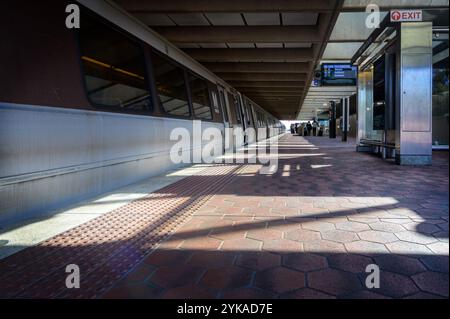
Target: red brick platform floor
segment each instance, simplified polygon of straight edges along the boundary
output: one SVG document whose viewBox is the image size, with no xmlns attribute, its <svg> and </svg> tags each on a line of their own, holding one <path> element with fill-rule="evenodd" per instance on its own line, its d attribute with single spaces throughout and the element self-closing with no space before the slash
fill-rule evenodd
<svg viewBox="0 0 450 319">
<path fill-rule="evenodd" d="M 279 140 L 279 169 L 272 175 L 259 174 L 259 164 L 219 165 L 206 169 L 197 175 L 189 177 L 87 223 L 10 257 L 0 262 L 0 297 L 8 298 L 263 298 L 448 298 L 448 152 L 433 154 L 433 165 L 426 167 L 402 167 L 368 154 L 355 152 L 355 146 L 323 137 L 303 137 L 286 135 Z M 65 266 L 72 263 L 77 264 L 81 272 L 81 289 L 65 288 Z M 365 286 L 366 266 L 374 263 L 380 267 L 380 288 L 369 289 Z"/>
</svg>

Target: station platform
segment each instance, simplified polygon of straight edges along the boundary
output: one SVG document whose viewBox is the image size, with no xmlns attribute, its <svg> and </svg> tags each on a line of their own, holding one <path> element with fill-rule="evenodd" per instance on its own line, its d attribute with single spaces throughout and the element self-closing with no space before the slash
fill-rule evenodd
<svg viewBox="0 0 450 319">
<path fill-rule="evenodd" d="M 272 174 L 260 174 L 261 164 L 219 164 L 200 167 L 160 188 L 121 204 L 73 227 L 0 260 L 0 298 L 327 298 L 431 298 L 448 297 L 449 289 L 448 268 L 449 255 L 448 232 L 448 152 L 434 152 L 432 166 L 413 167 L 399 166 L 371 155 L 355 152 L 354 140 L 346 143 L 326 137 L 304 137 L 285 134 L 278 139 L 279 169 Z M 80 269 L 80 289 L 66 289 L 67 264 L 77 264 Z M 380 269 L 380 288 L 368 289 L 365 284 L 368 264 L 377 264 Z M 95 215 L 95 205 L 90 205 L 90 213 Z"/>
</svg>

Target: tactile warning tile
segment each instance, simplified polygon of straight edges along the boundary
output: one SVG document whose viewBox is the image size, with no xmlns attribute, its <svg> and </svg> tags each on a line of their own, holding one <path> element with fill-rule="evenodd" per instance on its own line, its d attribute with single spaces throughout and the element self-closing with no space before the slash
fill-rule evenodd
<svg viewBox="0 0 450 319">
<path fill-rule="evenodd" d="M 98 297 L 155 248 L 162 241 L 170 236 L 192 213 L 215 193 L 231 181 L 233 175 L 240 167 L 235 165 L 216 165 L 184 179 L 79 226 L 47 240 L 36 246 L 28 248 L 0 262 L 0 298 L 91 298 Z M 65 269 L 68 264 L 77 264 L 80 269 L 80 289 L 67 289 L 65 283 L 67 275 Z"/>
</svg>

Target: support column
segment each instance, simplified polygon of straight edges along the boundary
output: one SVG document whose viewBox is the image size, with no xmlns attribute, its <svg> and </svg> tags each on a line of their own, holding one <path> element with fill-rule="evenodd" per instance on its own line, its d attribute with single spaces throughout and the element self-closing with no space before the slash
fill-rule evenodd
<svg viewBox="0 0 450 319">
<path fill-rule="evenodd" d="M 432 154 L 432 127 L 431 123 L 432 117 L 432 22 L 409 22 L 407 23 L 401 23 L 398 29 L 400 37 L 398 49 L 398 66 L 397 70 L 398 74 L 396 113 L 396 163 L 403 165 L 427 165 L 431 164 Z"/>
<path fill-rule="evenodd" d="M 343 142 L 347 142 L 347 138 L 349 121 L 349 97 L 346 97 L 342 99 L 342 129 L 341 127 L 342 133 L 342 140 Z"/>
<path fill-rule="evenodd" d="M 329 112 L 329 138 L 336 138 L 336 102 L 334 101 L 330 101 Z"/>
<path fill-rule="evenodd" d="M 373 70 L 371 69 L 366 71 L 359 70 L 358 75 L 358 96 L 357 119 L 357 145 L 359 145 L 360 140 L 370 138 L 367 131 L 372 130 L 372 119 L 371 115 L 372 109 L 373 81 L 372 83 L 373 74 Z"/>
</svg>

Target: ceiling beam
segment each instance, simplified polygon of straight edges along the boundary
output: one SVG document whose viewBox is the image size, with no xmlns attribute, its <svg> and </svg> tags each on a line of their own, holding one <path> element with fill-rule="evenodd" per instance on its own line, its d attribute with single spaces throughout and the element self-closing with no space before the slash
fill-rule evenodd
<svg viewBox="0 0 450 319">
<path fill-rule="evenodd" d="M 279 111 L 283 109 L 284 108 L 288 108 L 290 109 L 289 112 L 293 112 L 292 108 L 291 107 L 295 104 L 299 102 L 300 101 L 286 101 L 288 102 L 282 101 L 271 101 L 266 103 L 261 101 L 256 101 L 258 104 L 259 105 L 265 109 L 270 110 L 274 110 Z"/>
<path fill-rule="evenodd" d="M 301 92 L 247 92 L 243 91 L 244 94 L 249 96 L 252 97 L 289 97 L 300 98 L 301 94 Z"/>
<path fill-rule="evenodd" d="M 284 109 L 288 109 L 289 111 L 293 111 L 292 108 L 292 106 L 296 103 L 298 103 L 298 101 L 287 102 L 279 101 L 271 101 L 273 102 L 266 103 L 262 102 L 258 102 L 260 106 L 266 109 L 280 111 Z"/>
<path fill-rule="evenodd" d="M 265 43 L 288 43 L 292 42 L 297 43 L 317 43 L 321 41 L 322 35 L 320 31 L 314 26 L 170 26 L 166 27 L 154 27 L 154 30 L 170 41 L 178 43 L 256 43 L 260 42 Z"/>
<path fill-rule="evenodd" d="M 244 96 L 245 95 L 249 97 L 252 97 L 258 100 L 268 101 L 273 100 L 278 100 L 282 99 L 290 101 L 293 100 L 300 100 L 300 96 L 302 96 L 298 94 L 296 95 L 287 96 L 267 95 L 260 95 L 256 93 L 252 93 L 250 92 L 248 93 L 244 92 Z"/>
<path fill-rule="evenodd" d="M 280 101 L 288 103 L 289 103 L 301 100 L 299 99 L 301 98 L 293 97 L 260 97 L 256 96 L 251 98 L 255 100 L 256 101 L 258 101 L 264 104 L 265 103 L 280 102 Z"/>
<path fill-rule="evenodd" d="M 271 110 L 282 111 L 284 108 L 284 110 L 289 109 L 289 111 L 292 111 L 292 105 L 296 103 L 298 103 L 298 101 L 287 102 L 279 101 L 272 101 L 274 102 L 266 103 L 261 102 L 260 105 L 261 106 L 267 109 Z"/>
<path fill-rule="evenodd" d="M 288 62 L 284 63 L 270 62 L 241 62 L 208 62 L 202 64 L 212 72 L 232 72 L 241 73 L 252 72 L 275 73 L 305 73 L 311 71 L 311 65 L 306 62 Z"/>
<path fill-rule="evenodd" d="M 307 78 L 306 74 L 298 73 L 233 73 L 226 71 L 224 72 L 216 72 L 216 75 L 226 81 L 247 81 L 251 82 L 258 81 L 267 81 L 271 82 L 276 81 L 303 81 Z"/>
<path fill-rule="evenodd" d="M 305 81 L 228 81 L 229 84 L 234 87 L 237 88 L 243 87 L 248 88 L 297 88 L 297 89 L 301 88 L 305 85 Z"/>
<path fill-rule="evenodd" d="M 324 91 L 326 92 L 314 91 L 313 93 L 310 91 L 309 90 L 308 97 L 313 97 L 330 96 L 334 95 L 337 96 L 349 96 L 355 94 L 354 92 L 335 92 L 331 93 Z M 244 83 L 246 83 L 245 81 Z"/>
<path fill-rule="evenodd" d="M 293 0 L 225 0 L 193 0 L 189 1 L 183 0 L 156 1 L 140 0 L 116 0 L 116 2 L 129 11 L 134 12 L 169 13 L 196 12 L 282 12 L 291 11 L 322 12 L 332 10 L 333 6 L 334 0 L 305 1 Z"/>
<path fill-rule="evenodd" d="M 228 62 L 243 61 L 257 61 L 284 60 L 287 62 L 305 62 L 313 60 L 313 48 L 302 48 L 298 49 L 292 48 L 245 48 L 241 49 L 231 48 L 229 49 L 184 49 L 185 52 L 195 59 L 201 62 L 222 61 Z"/>
<path fill-rule="evenodd" d="M 293 87 L 268 87 L 264 88 L 252 87 L 235 87 L 238 91 L 249 92 L 262 92 L 262 93 L 266 92 L 270 93 L 275 92 L 294 92 L 301 93 L 303 92 L 303 88 Z"/>
</svg>

